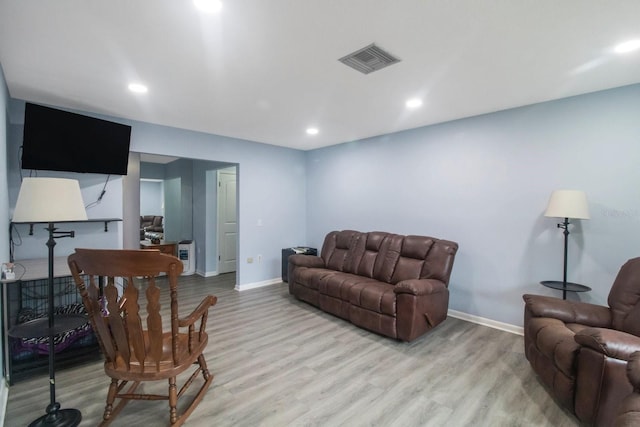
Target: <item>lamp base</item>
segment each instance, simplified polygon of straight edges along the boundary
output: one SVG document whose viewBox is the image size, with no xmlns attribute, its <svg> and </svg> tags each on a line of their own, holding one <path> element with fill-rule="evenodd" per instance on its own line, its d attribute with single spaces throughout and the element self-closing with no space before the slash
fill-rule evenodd
<svg viewBox="0 0 640 427">
<path fill-rule="evenodd" d="M 53 426 L 58 427 L 75 427 L 79 425 L 82 418 L 80 410 L 75 409 L 62 409 L 54 412 L 46 414 L 29 424 L 29 427 L 49 427 Z"/>
</svg>

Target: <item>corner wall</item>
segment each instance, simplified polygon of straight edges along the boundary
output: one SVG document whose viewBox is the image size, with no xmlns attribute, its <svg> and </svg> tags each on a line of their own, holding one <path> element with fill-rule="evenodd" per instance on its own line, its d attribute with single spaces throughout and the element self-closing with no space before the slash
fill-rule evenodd
<svg viewBox="0 0 640 427">
<path fill-rule="evenodd" d="M 306 240 L 306 188 L 304 152 L 296 150 L 204 133 L 80 112 L 79 113 L 127 124 L 132 126 L 130 150 L 136 152 L 238 164 L 238 195 L 239 237 L 237 285 L 241 287 L 273 282 L 281 277 L 281 248 L 304 244 Z M 62 255 L 71 253 L 74 247 L 96 247 L 102 235 L 96 231 L 88 240 L 90 230 L 81 230 L 78 226 L 76 237 L 69 248 L 62 245 L 56 247 L 56 254 Z M 14 163 L 9 173 L 9 179 L 16 183 L 10 191 L 15 191 L 15 197 L 10 197 L 9 204 L 13 205 L 17 196 L 19 166 Z M 122 217 L 122 193 L 118 199 L 108 203 L 104 199 L 100 206 L 118 208 L 118 214 L 105 214 L 101 216 Z M 17 120 L 23 115 L 24 101 L 12 100 L 11 113 Z M 11 143 L 14 148 L 21 143 L 21 123 L 12 124 L 14 134 Z M 139 223 L 139 218 L 136 214 L 134 218 L 123 217 L 124 221 Z M 248 263 L 247 258 L 256 258 L 262 254 L 260 263 Z M 185 218 L 185 226 L 192 227 L 191 218 Z M 98 194 L 102 186 L 94 185 L 89 190 L 95 189 Z M 115 191 L 107 192 L 107 197 L 116 195 Z M 192 203 L 191 196 L 183 203 Z M 103 184 L 97 180 L 94 184 Z M 85 189 L 81 180 L 84 195 Z"/>
<path fill-rule="evenodd" d="M 456 311 L 513 325 L 523 325 L 523 293 L 532 293 L 559 296 L 559 292 L 540 286 L 539 280 L 562 280 L 563 258 L 563 234 L 556 227 L 557 220 L 543 216 L 551 192 L 556 189 L 578 189 L 587 192 L 592 218 L 570 226 L 569 280 L 591 286 L 593 291 L 581 294 L 571 294 L 570 298 L 601 304 L 605 302 L 615 275 L 626 260 L 640 255 L 640 166 L 640 84 L 543 103 L 372 138 L 307 152 L 307 204 L 308 244 L 320 248 L 325 234 L 333 229 L 379 230 L 403 234 L 418 234 L 454 240 L 460 244 L 450 283 L 450 308 Z"/>
</svg>

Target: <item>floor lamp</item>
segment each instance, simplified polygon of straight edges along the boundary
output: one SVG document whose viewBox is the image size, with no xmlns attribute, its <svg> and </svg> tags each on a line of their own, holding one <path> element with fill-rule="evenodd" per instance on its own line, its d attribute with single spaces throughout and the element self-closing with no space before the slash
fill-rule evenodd
<svg viewBox="0 0 640 427">
<path fill-rule="evenodd" d="M 77 426 L 81 420 L 81 412 L 76 409 L 60 409 L 60 404 L 56 401 L 55 390 L 55 359 L 54 336 L 64 331 L 73 329 L 87 321 L 79 315 L 54 316 L 54 250 L 56 238 L 74 237 L 74 231 L 57 231 L 54 223 L 88 220 L 78 181 L 69 179 L 53 178 L 24 178 L 21 186 L 12 220 L 14 222 L 39 223 L 46 224 L 49 238 L 46 244 L 48 248 L 48 319 L 39 319 L 16 326 L 22 330 L 8 333 L 13 336 L 30 337 L 49 336 L 48 351 L 50 395 L 50 402 L 46 409 L 46 414 L 32 422 L 29 426 Z"/>
<path fill-rule="evenodd" d="M 556 226 L 563 229 L 564 239 L 564 252 L 563 279 L 562 283 L 563 299 L 566 299 L 567 283 L 568 237 L 570 233 L 568 227 L 571 219 L 590 219 L 586 195 L 583 191 L 567 190 L 557 190 L 552 192 L 545 214 L 546 217 L 563 218 L 563 222 Z"/>
</svg>

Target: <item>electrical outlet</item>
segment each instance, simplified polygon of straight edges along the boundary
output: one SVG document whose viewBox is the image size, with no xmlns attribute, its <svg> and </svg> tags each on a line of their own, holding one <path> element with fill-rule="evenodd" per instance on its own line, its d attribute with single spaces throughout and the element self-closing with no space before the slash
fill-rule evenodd
<svg viewBox="0 0 640 427">
<path fill-rule="evenodd" d="M 257 255 L 257 262 L 260 263 L 262 262 L 262 255 Z"/>
<path fill-rule="evenodd" d="M 250 258 L 247 258 L 247 263 L 251 264 L 254 261 L 252 257 L 248 257 Z"/>
</svg>

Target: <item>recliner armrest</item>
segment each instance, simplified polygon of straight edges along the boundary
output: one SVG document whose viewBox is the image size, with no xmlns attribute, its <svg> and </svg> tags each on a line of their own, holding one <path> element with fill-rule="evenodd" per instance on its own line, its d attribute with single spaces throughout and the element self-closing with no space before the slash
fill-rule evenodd
<svg viewBox="0 0 640 427">
<path fill-rule="evenodd" d="M 602 328 L 585 328 L 574 336 L 575 341 L 579 344 L 599 352 L 606 356 L 615 358 L 621 360 L 629 360 L 633 352 L 640 351 L 640 337 L 624 332 L 612 329 Z"/>
<path fill-rule="evenodd" d="M 415 296 L 433 294 L 441 292 L 447 289 L 444 283 L 438 280 L 432 279 L 412 279 L 399 282 L 394 286 L 394 293 L 399 294 L 403 293 L 408 294 L 417 295 Z"/>
<path fill-rule="evenodd" d="M 609 328 L 611 324 L 611 313 L 608 307 L 583 302 L 564 300 L 547 296 L 524 294 L 523 298 L 525 302 L 525 307 L 533 317 L 547 317 L 557 319 L 567 323 L 577 323 L 593 327 Z"/>
<path fill-rule="evenodd" d="M 614 427 L 632 427 L 640 425 L 640 352 L 636 352 L 631 355 L 627 365 L 627 376 L 635 391 L 632 393 L 623 400 L 618 408 L 618 412 L 615 420 Z"/>
<path fill-rule="evenodd" d="M 289 256 L 288 261 L 289 264 L 292 264 L 297 267 L 320 268 L 326 267 L 324 261 L 321 257 L 317 256 L 309 255 L 298 254 L 294 254 Z"/>
</svg>

